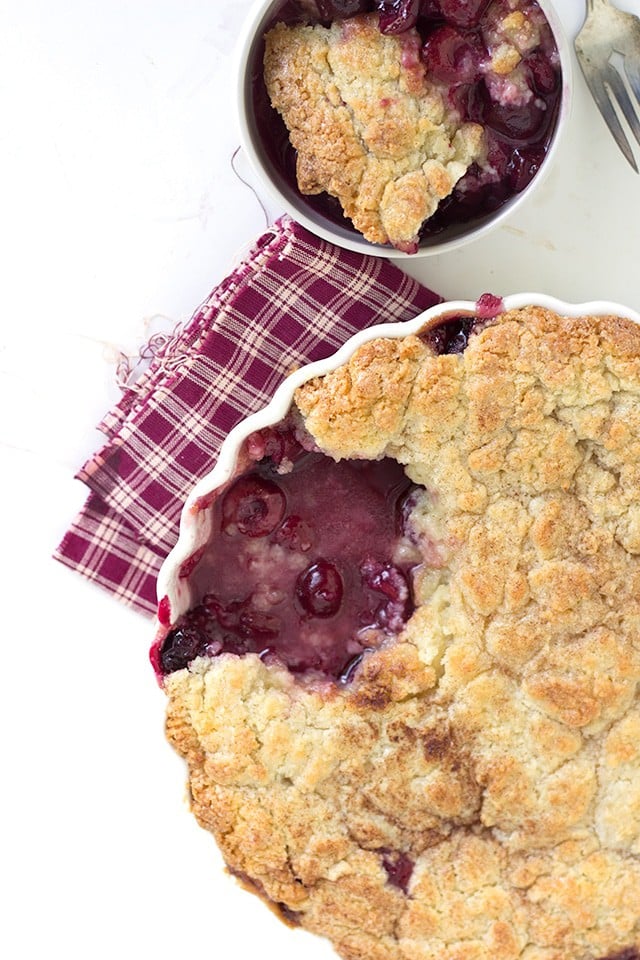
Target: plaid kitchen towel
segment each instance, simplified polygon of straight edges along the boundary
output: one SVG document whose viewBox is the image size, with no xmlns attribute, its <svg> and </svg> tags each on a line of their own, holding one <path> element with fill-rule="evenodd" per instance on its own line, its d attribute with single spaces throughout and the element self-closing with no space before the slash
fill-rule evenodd
<svg viewBox="0 0 640 960">
<path fill-rule="evenodd" d="M 135 385 L 124 389 L 118 404 L 99 425 L 107 441 L 76 474 L 89 488 L 89 497 L 55 552 L 53 557 L 111 592 L 119 600 L 149 615 L 156 612 L 155 584 L 160 565 L 176 541 L 182 504 L 194 483 L 213 468 L 221 442 L 235 423 L 266 404 L 285 375 L 302 364 L 329 356 L 354 333 L 373 324 L 409 319 L 442 299 L 387 261 L 340 249 L 314 236 L 285 216 L 259 238 L 244 261 L 214 289 L 183 330 L 167 338 Z"/>
</svg>

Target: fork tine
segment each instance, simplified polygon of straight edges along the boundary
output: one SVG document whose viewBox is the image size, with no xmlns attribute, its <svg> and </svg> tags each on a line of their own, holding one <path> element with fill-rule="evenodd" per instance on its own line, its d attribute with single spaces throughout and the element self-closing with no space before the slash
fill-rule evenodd
<svg viewBox="0 0 640 960">
<path fill-rule="evenodd" d="M 624 85 L 622 78 L 613 64 L 608 64 L 605 80 L 614 96 L 630 128 L 639 145 L 640 143 L 640 120 L 627 91 Z"/>
<path fill-rule="evenodd" d="M 636 161 L 624 131 L 610 101 L 607 91 L 599 75 L 584 70 L 585 78 L 597 105 L 603 117 L 623 154 L 635 171 L 639 173 Z"/>
<path fill-rule="evenodd" d="M 629 83 L 638 102 L 640 105 L 640 59 L 635 60 L 630 56 L 626 56 L 624 62 L 625 70 Z"/>
</svg>

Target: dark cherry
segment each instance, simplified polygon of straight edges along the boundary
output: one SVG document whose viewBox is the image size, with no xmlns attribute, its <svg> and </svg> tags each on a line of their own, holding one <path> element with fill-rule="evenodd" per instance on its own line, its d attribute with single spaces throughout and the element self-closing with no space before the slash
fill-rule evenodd
<svg viewBox="0 0 640 960">
<path fill-rule="evenodd" d="M 478 38 L 473 34 L 465 34 L 450 25 L 443 25 L 432 32 L 427 38 L 422 53 L 428 76 L 448 84 L 458 85 L 471 83 L 477 78 L 482 51 Z"/>
<path fill-rule="evenodd" d="M 253 538 L 267 536 L 278 526 L 284 515 L 286 504 L 285 495 L 276 483 L 266 478 L 255 475 L 249 475 L 239 479 L 224 496 L 223 505 L 223 524 L 225 531 L 235 528 L 242 534 Z"/>
<path fill-rule="evenodd" d="M 520 193 L 527 185 L 539 170 L 545 156 L 545 151 L 541 148 L 537 150 L 521 150 L 517 148 L 512 153 L 508 166 L 508 175 L 510 184 L 514 194 Z"/>
<path fill-rule="evenodd" d="M 542 54 L 538 49 L 529 55 L 524 62 L 527 69 L 532 89 L 541 96 L 549 95 L 555 91 L 559 82 L 559 77 L 557 71 L 547 57 Z"/>
<path fill-rule="evenodd" d="M 327 618 L 336 614 L 341 606 L 344 590 L 343 582 L 336 565 L 322 558 L 307 567 L 299 576 L 296 582 L 296 596 L 304 612 L 310 616 L 320 618 Z"/>
<path fill-rule="evenodd" d="M 420 0 L 377 0 L 376 6 L 379 11 L 379 27 L 382 34 L 393 35 L 405 32 L 416 25 L 420 9 Z"/>
<path fill-rule="evenodd" d="M 544 134 L 544 130 L 548 124 L 548 113 L 543 104 L 533 97 L 526 104 L 504 104 L 493 101 L 485 84 L 480 84 L 475 91 L 475 96 L 471 102 L 471 118 L 483 124 L 509 144 L 527 146 Z"/>
<path fill-rule="evenodd" d="M 184 668 L 206 647 L 206 637 L 197 627 L 187 624 L 170 632 L 163 643 L 160 653 L 160 665 L 163 673 L 168 674 Z"/>
<path fill-rule="evenodd" d="M 442 16 L 449 22 L 457 26 L 464 27 L 478 26 L 482 16 L 489 4 L 490 0 L 439 0 L 439 6 Z"/>
<path fill-rule="evenodd" d="M 382 862 L 390 883 L 407 895 L 409 885 L 415 864 L 407 854 L 390 851 L 384 851 L 382 855 Z"/>
<path fill-rule="evenodd" d="M 463 353 L 468 345 L 469 338 L 478 324 L 477 318 L 466 316 L 468 317 L 450 317 L 422 333 L 420 337 L 437 355 L 458 354 Z"/>
<path fill-rule="evenodd" d="M 484 113 L 484 121 L 487 126 L 503 137 L 510 143 L 527 145 L 539 132 L 545 120 L 545 110 L 533 99 L 525 105 L 506 105 L 493 102 Z"/>
</svg>

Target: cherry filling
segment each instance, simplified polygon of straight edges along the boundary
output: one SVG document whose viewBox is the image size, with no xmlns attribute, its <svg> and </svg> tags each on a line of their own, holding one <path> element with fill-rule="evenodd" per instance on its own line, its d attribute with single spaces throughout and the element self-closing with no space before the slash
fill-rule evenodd
<svg viewBox="0 0 640 960">
<path fill-rule="evenodd" d="M 378 6 L 380 13 L 380 30 L 387 34 L 396 34 L 401 33 L 415 26 L 420 12 L 420 0 L 380 0 Z"/>
<path fill-rule="evenodd" d="M 410 514 L 405 505 L 415 489 L 397 461 L 336 460 L 304 449 L 284 426 L 255 433 L 245 445 L 248 456 L 261 457 L 213 502 L 213 534 L 208 548 L 186 569 L 194 595 L 202 598 L 167 635 L 156 658 L 163 675 L 187 666 L 195 657 L 252 653 L 284 665 L 295 674 L 310 674 L 348 683 L 353 676 L 364 654 L 400 632 L 412 611 L 411 570 L 422 559 L 408 529 Z"/>
<path fill-rule="evenodd" d="M 452 317 L 423 332 L 420 337 L 437 355 L 460 354 L 467 348 L 470 336 L 479 328 L 479 321 L 474 317 L 464 316 L 462 317 Z"/>
<path fill-rule="evenodd" d="M 471 336 L 477 333 L 486 326 L 487 320 L 479 317 L 466 315 L 467 316 L 449 316 L 421 333 L 419 338 L 425 343 L 438 355 L 462 354 L 466 349 Z"/>
<path fill-rule="evenodd" d="M 255 475 L 250 475 L 241 478 L 236 482 L 232 490 L 223 500 L 221 528 L 226 532 L 231 530 L 251 538 L 262 538 L 273 532 L 283 519 L 286 506 L 286 501 L 284 493 L 278 484 Z"/>
<path fill-rule="evenodd" d="M 393 851 L 383 851 L 382 860 L 383 866 L 386 871 L 390 883 L 406 894 L 407 894 L 415 864 L 406 854 Z"/>
<path fill-rule="evenodd" d="M 484 127 L 487 147 L 486 163 L 474 164 L 422 228 L 421 241 L 436 237 L 440 240 L 456 236 L 466 224 L 479 222 L 523 190 L 539 170 L 551 142 L 560 103 L 561 87 L 557 46 L 549 26 L 535 0 L 521 0 L 517 5 L 535 19 L 541 36 L 538 47 L 525 53 L 515 80 L 502 77 L 492 69 L 491 53 L 500 43 L 499 23 L 512 9 L 504 0 L 284 0 L 273 21 L 297 22 L 316 19 L 323 23 L 377 10 L 381 32 L 398 36 L 415 27 L 422 45 L 421 56 L 429 78 L 442 86 L 449 108 L 464 121 L 478 122 Z M 253 107 L 257 129 L 270 161 L 289 187 L 296 190 L 296 155 L 281 117 L 271 107 L 262 77 L 260 49 L 253 78 Z M 307 205 L 343 228 L 352 229 L 337 200 L 325 193 L 304 198 Z"/>
<path fill-rule="evenodd" d="M 478 333 L 483 329 L 497 316 L 504 311 L 504 303 L 502 299 L 490 293 L 485 293 L 476 302 L 476 311 L 474 315 L 452 315 L 446 316 L 419 334 L 420 339 L 437 355 L 460 354 L 466 350 L 471 336 Z"/>
</svg>

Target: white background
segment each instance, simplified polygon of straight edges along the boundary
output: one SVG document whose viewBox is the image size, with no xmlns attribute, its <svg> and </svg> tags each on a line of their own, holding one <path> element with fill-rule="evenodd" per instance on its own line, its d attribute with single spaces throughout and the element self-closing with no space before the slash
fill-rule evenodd
<svg viewBox="0 0 640 960">
<path fill-rule="evenodd" d="M 5 875 L 1 899 L 0 954 L 10 960 L 64 955 L 66 960 L 182 956 L 327 960 L 334 955 L 324 942 L 280 925 L 270 912 L 226 877 L 212 839 L 197 827 L 186 806 L 183 766 L 163 740 L 164 701 L 147 661 L 153 625 L 49 558 L 86 494 L 73 473 L 100 442 L 94 426 L 118 396 L 114 368 L 119 351 L 133 355 L 151 331 L 185 320 L 266 224 L 262 208 L 231 167 L 237 143 L 232 72 L 234 45 L 250 0 L 0 0 L 0 376 L 2 512 L 2 679 L 0 728 L 5 762 L 2 794 L 0 868 Z M 612 299 L 640 310 L 640 180 L 618 153 L 576 73 L 573 115 L 554 170 L 534 199 L 486 241 L 440 258 L 411 261 L 409 271 L 448 297 L 473 299 L 483 292 L 543 291 L 569 300 Z M 571 39 L 582 21 L 582 0 L 557 0 L 557 8 Z M 640 14 L 639 0 L 619 4 Z M 237 171 L 254 180 L 240 156 Z"/>
</svg>

